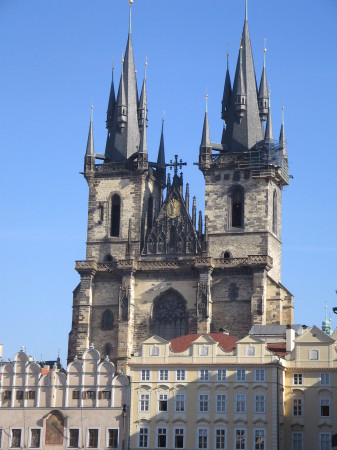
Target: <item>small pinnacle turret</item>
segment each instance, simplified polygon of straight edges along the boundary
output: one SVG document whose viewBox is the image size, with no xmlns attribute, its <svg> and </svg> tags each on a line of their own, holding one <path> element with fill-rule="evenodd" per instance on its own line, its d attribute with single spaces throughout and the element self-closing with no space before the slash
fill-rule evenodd
<svg viewBox="0 0 337 450">
<path fill-rule="evenodd" d="M 113 78 L 114 66 L 112 66 L 112 78 L 110 92 L 108 106 L 107 113 L 106 128 L 110 131 L 113 125 L 113 118 L 115 110 L 116 101 L 115 97 L 114 80 Z"/>
<path fill-rule="evenodd" d="M 264 48 L 264 63 L 260 82 L 258 98 L 259 104 L 259 110 L 261 121 L 265 121 L 267 119 L 268 113 L 268 89 L 266 73 L 266 48 Z"/>
<path fill-rule="evenodd" d="M 272 124 L 271 111 L 271 107 L 270 94 L 271 94 L 269 91 L 269 102 L 267 120 L 265 132 L 265 142 L 268 143 L 273 142 L 274 139 L 273 134 Z"/>
<path fill-rule="evenodd" d="M 229 52 L 227 52 L 227 66 L 225 82 L 223 95 L 222 104 L 222 119 L 226 122 L 227 122 L 229 113 L 230 101 L 232 92 L 230 76 L 229 69 Z"/>
<path fill-rule="evenodd" d="M 279 145 L 282 150 L 283 154 L 283 158 L 286 160 L 288 159 L 287 152 L 287 147 L 285 135 L 284 122 L 284 105 L 282 108 L 282 120 L 280 132 L 279 141 Z"/>
<path fill-rule="evenodd" d="M 128 117 L 127 114 L 127 104 L 125 91 L 124 78 L 123 69 L 124 63 L 124 59 L 122 59 L 122 70 L 119 88 L 117 99 L 117 120 L 118 126 L 120 131 L 123 132 L 125 127 L 126 127 Z"/>
<path fill-rule="evenodd" d="M 236 115 L 241 123 L 247 109 L 247 99 L 246 90 L 243 73 L 242 60 L 242 45 L 240 48 L 240 58 L 239 69 L 237 73 L 236 80 L 237 80 L 235 93 L 234 91 L 235 102 L 234 106 Z"/>
<path fill-rule="evenodd" d="M 145 124 L 146 128 L 148 125 L 148 116 L 147 103 L 146 82 L 146 76 L 147 64 L 147 60 L 146 58 L 144 73 L 144 78 L 141 93 L 138 110 L 138 124 L 141 131 Z"/>
<path fill-rule="evenodd" d="M 87 175 L 94 170 L 95 162 L 94 138 L 93 135 L 93 104 L 91 107 L 90 122 L 86 149 L 84 167 L 84 174 Z"/>
<path fill-rule="evenodd" d="M 200 147 L 199 156 L 199 161 L 200 163 L 207 162 L 211 155 L 212 151 L 212 147 L 211 143 L 209 125 L 207 105 L 208 101 L 208 96 L 206 93 L 206 104 L 204 120 L 202 136 Z"/>
</svg>

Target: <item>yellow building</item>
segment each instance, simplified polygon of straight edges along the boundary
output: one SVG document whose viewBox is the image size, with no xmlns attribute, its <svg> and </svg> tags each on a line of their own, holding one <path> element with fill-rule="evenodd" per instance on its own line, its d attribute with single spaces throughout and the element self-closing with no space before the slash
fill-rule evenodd
<svg viewBox="0 0 337 450">
<path fill-rule="evenodd" d="M 280 433 L 279 424 L 280 409 L 277 407 L 278 387 L 277 378 L 282 379 L 282 369 L 277 355 L 269 350 L 261 339 L 249 336 L 237 342 L 234 338 L 222 333 L 206 335 L 191 335 L 174 339 L 170 342 L 155 336 L 147 340 L 142 344 L 140 352 L 133 356 L 130 363 L 131 387 L 130 449 L 146 448 L 197 449 L 252 449 L 257 450 L 276 449 Z"/>
<path fill-rule="evenodd" d="M 286 369 L 284 383 L 285 387 L 284 396 L 285 419 L 284 424 L 284 448 L 296 450 L 330 450 L 332 437 L 337 436 L 337 364 L 336 341 L 315 326 L 306 330 L 294 340 L 293 350 L 285 358 Z"/>
</svg>

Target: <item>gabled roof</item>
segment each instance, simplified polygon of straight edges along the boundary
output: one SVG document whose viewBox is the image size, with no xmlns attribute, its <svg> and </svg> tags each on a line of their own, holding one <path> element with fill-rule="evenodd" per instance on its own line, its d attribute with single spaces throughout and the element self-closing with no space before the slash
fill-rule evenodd
<svg viewBox="0 0 337 450">
<path fill-rule="evenodd" d="M 218 343 L 221 349 L 226 352 L 231 352 L 235 348 L 237 340 L 235 337 L 222 333 L 211 333 L 206 335 L 200 334 L 191 334 L 183 336 L 170 340 L 171 350 L 176 353 L 180 353 L 186 350 L 196 341 L 202 336 L 206 337 L 210 337 L 214 342 Z"/>
</svg>

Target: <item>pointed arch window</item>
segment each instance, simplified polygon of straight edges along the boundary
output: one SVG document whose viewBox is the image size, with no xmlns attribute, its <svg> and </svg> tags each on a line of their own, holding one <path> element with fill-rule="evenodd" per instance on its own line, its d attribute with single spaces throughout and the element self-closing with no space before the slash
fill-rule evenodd
<svg viewBox="0 0 337 450">
<path fill-rule="evenodd" d="M 153 221 L 153 198 L 151 195 L 148 200 L 148 204 L 147 221 L 148 229 L 150 230 L 152 229 Z"/>
<path fill-rule="evenodd" d="M 109 310 L 105 310 L 102 317 L 102 329 L 105 330 L 109 330 L 113 329 L 113 325 L 114 319 L 112 312 Z"/>
<path fill-rule="evenodd" d="M 272 221 L 273 219 L 272 226 L 272 230 L 275 235 L 277 234 L 277 219 L 278 221 L 277 214 L 277 195 L 276 191 L 274 191 L 273 196 L 273 214 Z"/>
<path fill-rule="evenodd" d="M 111 202 L 111 236 L 115 237 L 119 237 L 120 233 L 120 222 L 121 202 L 120 198 L 118 194 L 114 194 L 112 197 Z"/>
<path fill-rule="evenodd" d="M 152 334 L 154 334 L 168 340 L 171 339 L 188 334 L 188 313 L 185 299 L 177 292 L 170 289 L 155 300 L 153 305 L 152 330 Z"/>
<path fill-rule="evenodd" d="M 243 189 L 239 186 L 233 187 L 230 197 L 230 224 L 229 224 L 231 228 L 243 228 L 244 210 L 244 194 Z"/>
</svg>

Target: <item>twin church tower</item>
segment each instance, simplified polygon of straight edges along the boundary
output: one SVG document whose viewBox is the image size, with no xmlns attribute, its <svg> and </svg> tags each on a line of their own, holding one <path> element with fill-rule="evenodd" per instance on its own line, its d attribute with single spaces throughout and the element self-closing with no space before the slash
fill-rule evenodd
<svg viewBox="0 0 337 450">
<path fill-rule="evenodd" d="M 293 320 L 293 297 L 281 283 L 281 230 L 282 190 L 289 182 L 287 150 L 283 122 L 279 138 L 274 140 L 265 63 L 263 67 L 259 89 L 257 84 L 246 12 L 237 64 L 233 84 L 227 66 L 222 103 L 222 118 L 225 124 L 220 144 L 211 141 L 206 110 L 197 165 L 205 177 L 205 214 L 197 214 L 195 198 L 190 199 L 188 183 L 184 188 L 181 170 L 183 163 L 177 159 L 169 165 L 174 169 L 172 178 L 166 171 L 163 128 L 156 162 L 149 161 L 147 147 L 148 108 L 147 107 L 146 73 L 139 98 L 130 26 L 117 96 L 112 79 L 106 120 L 107 136 L 105 154 L 95 153 L 92 119 L 90 125 L 84 165 L 84 175 L 89 187 L 88 219 L 86 260 L 75 262 L 81 281 L 74 291 L 72 327 L 69 337 L 68 360 L 81 356 L 91 343 L 104 355 L 115 361 L 120 369 L 125 368 L 128 359 L 144 340 L 154 334 L 167 339 L 194 333 L 228 332 L 238 338 L 245 336 L 253 325 L 278 324 L 291 324 Z"/>
</svg>

